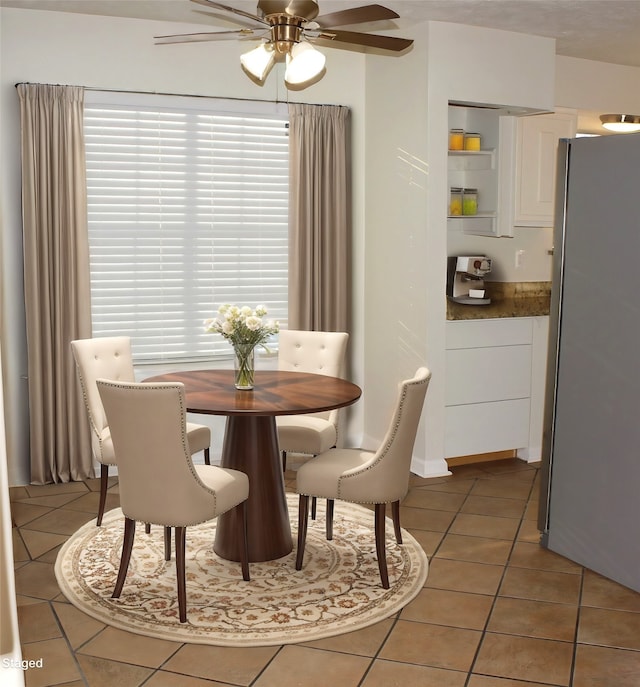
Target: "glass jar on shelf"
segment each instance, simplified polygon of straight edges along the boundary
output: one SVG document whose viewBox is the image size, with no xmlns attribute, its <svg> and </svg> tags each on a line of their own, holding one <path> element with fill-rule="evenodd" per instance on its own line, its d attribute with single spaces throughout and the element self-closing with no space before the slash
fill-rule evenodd
<svg viewBox="0 0 640 687">
<path fill-rule="evenodd" d="M 463 214 L 463 188 L 452 187 L 450 190 L 449 216 L 459 216 Z"/>
<path fill-rule="evenodd" d="M 462 214 L 466 216 L 475 215 L 478 213 L 478 191 L 474 188 L 464 188 L 462 195 Z"/>
<path fill-rule="evenodd" d="M 461 129 L 451 129 L 449 133 L 449 150 L 454 151 L 458 151 L 463 150 L 464 146 L 464 131 Z"/>
<path fill-rule="evenodd" d="M 464 140 L 463 142 L 464 150 L 471 151 L 481 151 L 481 137 L 479 133 L 474 133 L 466 132 L 464 135 Z"/>
</svg>

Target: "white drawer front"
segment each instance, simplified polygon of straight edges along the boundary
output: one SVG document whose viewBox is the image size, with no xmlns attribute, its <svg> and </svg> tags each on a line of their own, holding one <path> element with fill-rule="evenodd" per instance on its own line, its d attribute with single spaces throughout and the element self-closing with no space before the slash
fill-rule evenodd
<svg viewBox="0 0 640 687">
<path fill-rule="evenodd" d="M 527 345 L 452 350 L 446 351 L 446 372 L 447 378 L 445 402 L 446 406 L 523 398 L 529 398 L 531 391 L 531 363 L 532 347 Z"/>
<path fill-rule="evenodd" d="M 456 406 L 446 408 L 445 431 L 445 458 L 523 448 L 529 446 L 529 428 L 530 406 L 529 399 Z"/>
<path fill-rule="evenodd" d="M 504 318 L 502 319 L 452 321 L 446 323 L 446 350 L 456 349 L 477 348 L 495 346 L 507 346 L 521 344 L 532 344 L 532 318 Z"/>
</svg>

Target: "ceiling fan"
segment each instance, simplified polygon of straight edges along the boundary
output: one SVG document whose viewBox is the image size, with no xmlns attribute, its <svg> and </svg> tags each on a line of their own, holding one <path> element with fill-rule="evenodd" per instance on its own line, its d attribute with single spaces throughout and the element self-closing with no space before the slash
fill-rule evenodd
<svg viewBox="0 0 640 687">
<path fill-rule="evenodd" d="M 413 40 L 389 36 L 334 29 L 337 27 L 400 18 L 397 13 L 380 5 L 370 5 L 352 8 L 320 16 L 317 0 L 258 0 L 257 13 L 253 14 L 212 0 L 190 0 L 211 9 L 220 10 L 253 21 L 257 26 L 234 30 L 159 36 L 155 37 L 156 44 L 210 41 L 233 38 L 262 41 L 258 47 L 241 56 L 241 64 L 246 73 L 260 85 L 264 82 L 275 62 L 286 61 L 285 82 L 289 88 L 303 88 L 318 81 L 324 74 L 325 56 L 312 46 L 312 42 L 343 49 L 352 46 L 396 52 L 401 52 L 412 46 Z"/>
</svg>

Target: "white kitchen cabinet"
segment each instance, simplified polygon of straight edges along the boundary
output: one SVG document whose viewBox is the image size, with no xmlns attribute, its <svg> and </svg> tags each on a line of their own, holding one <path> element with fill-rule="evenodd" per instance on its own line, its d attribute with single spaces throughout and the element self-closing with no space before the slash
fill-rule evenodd
<svg viewBox="0 0 640 687">
<path fill-rule="evenodd" d="M 448 215 L 449 228 L 462 229 L 464 233 L 497 236 L 498 174 L 498 161 L 496 153 L 499 143 L 499 117 L 495 110 L 479 107 L 469 107 L 450 103 L 449 110 L 449 128 L 481 134 L 481 151 L 448 151 L 448 178 L 449 188 L 473 188 L 478 190 L 478 212 L 474 215 Z"/>
<path fill-rule="evenodd" d="M 562 138 L 571 138 L 575 136 L 577 124 L 577 112 L 570 110 L 559 110 L 555 113 L 516 118 L 516 130 L 513 221 L 514 226 L 549 227 L 553 226 L 557 153 L 558 140 Z"/>
<path fill-rule="evenodd" d="M 544 370 L 546 363 L 546 335 L 548 323 L 547 317 L 451 321 L 446 324 L 445 456 L 449 458 L 514 449 L 526 460 L 539 460 L 540 456 L 544 394 Z"/>
</svg>

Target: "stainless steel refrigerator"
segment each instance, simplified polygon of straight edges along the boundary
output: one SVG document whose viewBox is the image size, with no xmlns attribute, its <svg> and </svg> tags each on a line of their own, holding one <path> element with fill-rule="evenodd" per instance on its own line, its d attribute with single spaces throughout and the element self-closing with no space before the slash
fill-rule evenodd
<svg viewBox="0 0 640 687">
<path fill-rule="evenodd" d="M 626 586 L 640 592 L 640 133 L 608 136 L 562 140 L 559 145 L 548 373 L 546 395 L 539 527 L 543 546 Z"/>
</svg>

